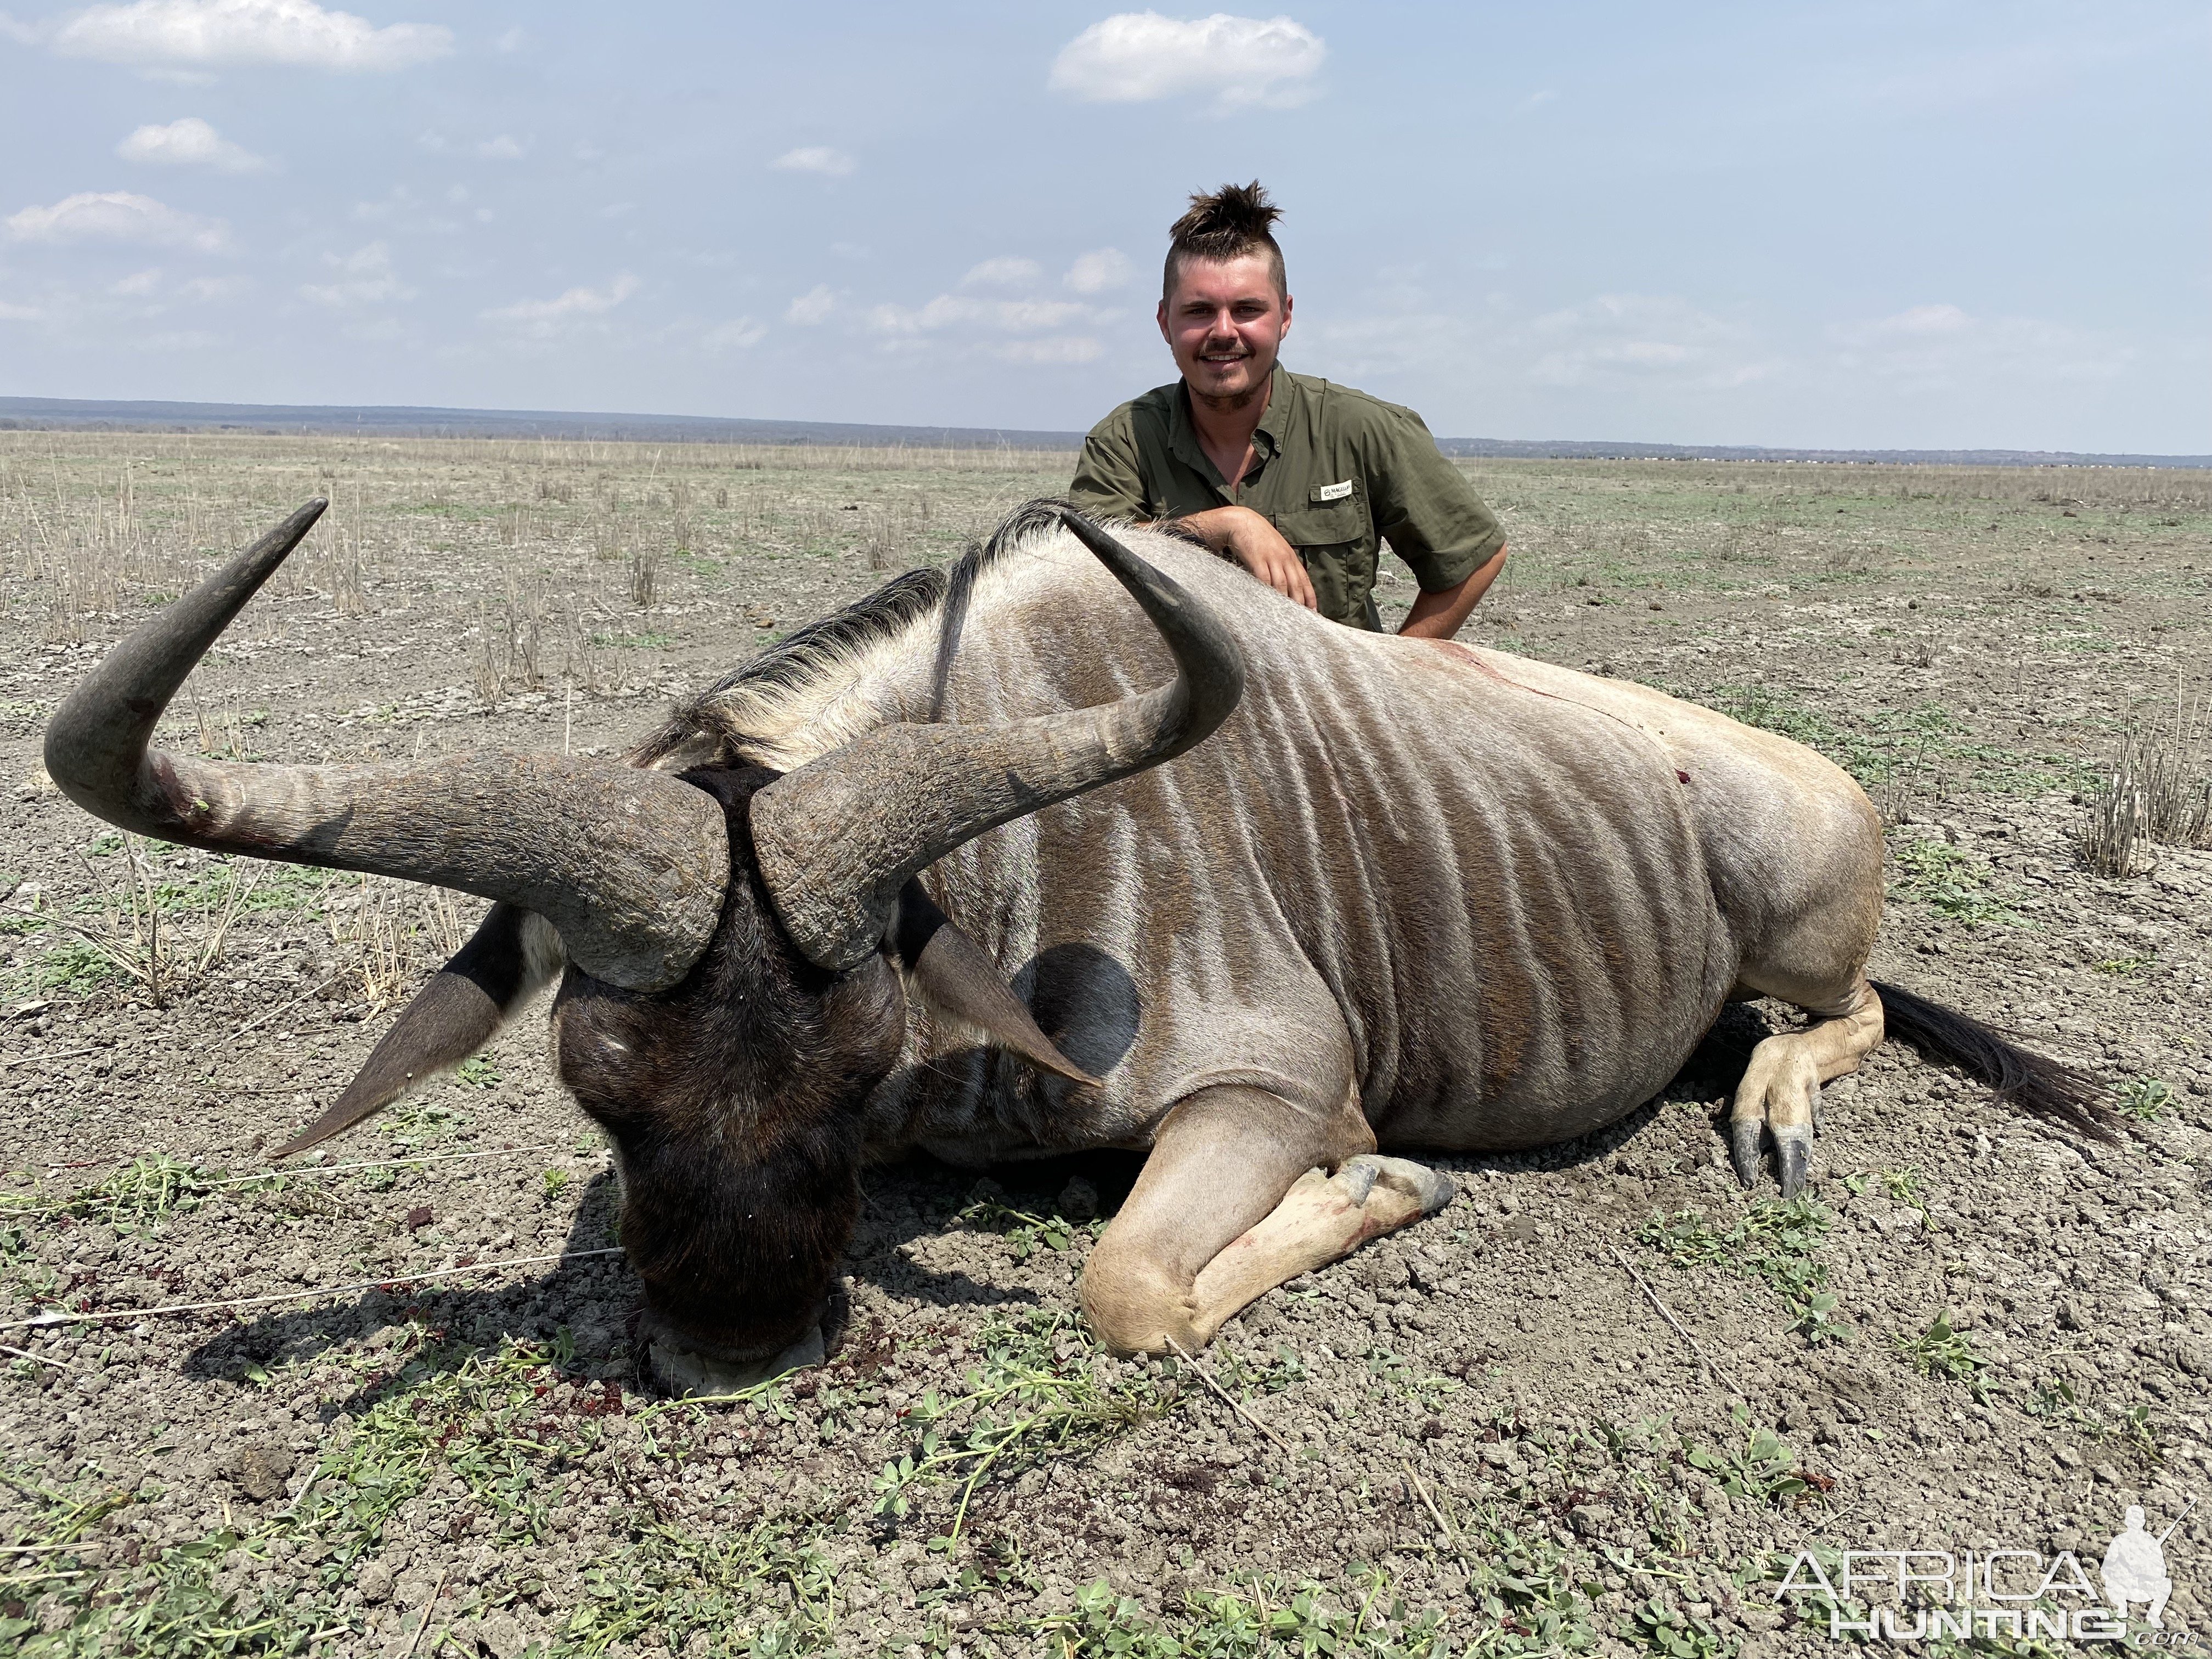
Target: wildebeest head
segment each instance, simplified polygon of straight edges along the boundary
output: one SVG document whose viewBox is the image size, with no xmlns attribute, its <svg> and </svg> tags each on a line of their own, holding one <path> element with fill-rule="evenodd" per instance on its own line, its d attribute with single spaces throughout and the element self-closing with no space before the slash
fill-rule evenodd
<svg viewBox="0 0 2212 1659">
<path fill-rule="evenodd" d="M 1042 1066 L 1085 1080 L 1051 1046 L 981 951 L 929 904 L 914 878 L 938 858 L 988 829 L 1171 758 L 1215 730 L 1242 694 L 1242 657 L 1212 614 L 1116 540 L 1070 513 L 1061 516 L 1157 626 L 1178 663 L 1173 682 L 1120 702 L 999 726 L 887 724 L 783 775 L 759 767 L 702 769 L 675 775 L 603 759 L 479 752 L 403 763 L 312 768 L 241 764 L 148 748 L 155 726 L 185 676 L 324 510 L 315 501 L 118 646 L 63 704 L 48 729 L 45 754 L 52 779 L 77 805 L 126 830 L 204 848 L 412 878 L 498 900 L 477 935 L 410 1005 L 337 1103 L 276 1155 L 301 1151 L 366 1118 L 422 1077 L 468 1056 L 544 971 L 567 962 L 554 1021 L 562 1078 L 615 1140 L 625 1184 L 623 1245 L 647 1286 L 648 1330 L 668 1347 L 726 1363 L 773 1356 L 817 1319 L 858 1207 L 859 1111 L 899 1054 L 906 1003 L 895 963 L 933 1001 Z"/>
</svg>

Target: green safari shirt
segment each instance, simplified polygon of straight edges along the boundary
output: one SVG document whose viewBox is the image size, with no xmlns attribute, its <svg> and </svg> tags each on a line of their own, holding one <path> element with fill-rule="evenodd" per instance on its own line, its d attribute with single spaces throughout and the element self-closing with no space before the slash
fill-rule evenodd
<svg viewBox="0 0 2212 1659">
<path fill-rule="evenodd" d="M 1424 422 L 1413 411 L 1317 378 L 1293 374 L 1279 366 L 1273 372 L 1270 401 L 1252 440 L 1254 461 L 1233 491 L 1198 441 L 1182 380 L 1157 388 L 1115 409 L 1089 433 L 1068 495 L 1075 507 L 1101 517 L 1153 520 L 1238 504 L 1259 512 L 1298 550 L 1323 616 L 1352 627 L 1380 628 L 1371 597 L 1384 538 L 1426 592 L 1456 586 L 1504 545 L 1504 529 L 1459 471 L 1440 454 Z"/>
</svg>

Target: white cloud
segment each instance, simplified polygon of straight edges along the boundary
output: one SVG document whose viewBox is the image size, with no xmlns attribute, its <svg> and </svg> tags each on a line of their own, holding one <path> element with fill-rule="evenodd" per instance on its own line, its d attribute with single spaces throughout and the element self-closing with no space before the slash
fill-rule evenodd
<svg viewBox="0 0 2212 1659">
<path fill-rule="evenodd" d="M 748 315 L 724 322 L 709 330 L 702 337 L 701 343 L 707 349 L 712 351 L 747 349 L 759 342 L 767 333 L 767 328 Z"/>
<path fill-rule="evenodd" d="M 2112 338 L 2049 320 L 2026 317 L 1983 318 L 1946 302 L 1915 306 L 1886 318 L 1837 325 L 1829 331 L 1839 347 L 1832 365 L 1845 374 L 1925 393 L 1987 386 L 2006 380 L 2032 384 L 2109 380 L 2123 372 L 2136 356 L 2133 349 Z"/>
<path fill-rule="evenodd" d="M 476 146 L 476 155 L 482 159 L 504 161 L 521 160 L 527 155 L 527 146 L 509 135 L 501 134 Z"/>
<path fill-rule="evenodd" d="M 393 269 L 387 245 L 381 240 L 370 243 L 347 256 L 325 255 L 325 259 L 337 275 L 330 284 L 304 284 L 299 289 L 302 298 L 340 311 L 413 298 L 416 291 L 401 283 Z"/>
<path fill-rule="evenodd" d="M 886 304 L 872 307 L 866 314 L 867 325 L 878 332 L 896 335 L 915 335 L 963 325 L 976 325 L 1005 331 L 1030 332 L 1050 330 L 1094 319 L 1093 308 L 1078 302 L 1040 301 L 986 301 L 963 295 L 942 295 L 917 308 Z"/>
<path fill-rule="evenodd" d="M 786 313 L 786 321 L 802 325 L 817 325 L 826 320 L 836 306 L 835 297 L 827 285 L 818 285 L 807 293 L 795 298 L 790 303 Z"/>
<path fill-rule="evenodd" d="M 848 154 L 827 146 L 796 147 L 778 157 L 769 164 L 774 168 L 789 171 L 811 173 L 835 177 L 847 176 L 854 172 L 858 161 Z"/>
<path fill-rule="evenodd" d="M 1920 338 L 1956 334 L 1973 327 L 1974 320 L 1962 308 L 1947 302 L 1911 307 L 1893 316 L 1856 325 L 1848 325 L 1842 331 L 1845 338 L 1862 343 L 1899 338 Z"/>
<path fill-rule="evenodd" d="M 1079 254 L 1062 279 L 1066 286 L 1077 293 L 1091 294 L 1121 287 L 1130 280 L 1133 269 L 1128 258 L 1116 249 L 1109 247 Z"/>
<path fill-rule="evenodd" d="M 1149 11 L 1114 15 L 1083 32 L 1057 55 L 1048 77 L 1049 88 L 1090 102 L 1136 102 L 1184 96 L 1207 100 L 1218 113 L 1253 107 L 1290 107 L 1314 95 L 1313 82 L 1328 54 L 1324 42 L 1304 26 L 1284 15 L 1265 20 L 1218 13 L 1200 19 L 1180 20 Z"/>
<path fill-rule="evenodd" d="M 0 301 L 0 321 L 13 321 L 24 322 L 39 320 L 45 314 L 36 307 L 18 305 L 4 301 Z"/>
<path fill-rule="evenodd" d="M 186 117 L 166 125 L 140 125 L 118 144 L 116 154 L 125 160 L 157 165 L 210 167 L 225 172 L 246 173 L 265 170 L 270 163 L 237 143 L 222 137 L 214 127 L 202 118 Z"/>
<path fill-rule="evenodd" d="M 1005 361 L 1048 366 L 1085 363 L 1095 361 L 1103 355 L 1104 346 L 1097 339 L 1085 335 L 1012 343 L 996 349 L 994 354 Z"/>
<path fill-rule="evenodd" d="M 1608 294 L 1534 319 L 1529 331 L 1535 354 L 1528 378 L 1542 386 L 1577 386 L 1626 379 L 1663 379 L 1674 384 L 1707 389 L 1728 389 L 1766 378 L 1780 365 L 1758 350 L 1741 328 L 1678 297 Z"/>
<path fill-rule="evenodd" d="M 451 52 L 453 33 L 442 26 L 399 22 L 380 28 L 349 12 L 325 9 L 312 0 L 135 0 L 135 3 L 94 5 L 38 33 L 59 54 L 154 69 L 204 69 L 228 65 L 270 64 L 347 71 L 400 70 Z"/>
<path fill-rule="evenodd" d="M 156 290 L 161 273 L 157 266 L 131 273 L 111 285 L 109 292 L 117 297 L 140 297 L 152 294 Z"/>
<path fill-rule="evenodd" d="M 484 311 L 482 314 L 486 320 L 514 328 L 532 337 L 548 338 L 566 325 L 610 312 L 639 289 L 639 280 L 628 273 L 619 274 L 603 289 L 580 286 L 573 288 L 550 300 L 526 300 Z"/>
<path fill-rule="evenodd" d="M 228 245 L 227 224 L 178 210 L 149 198 L 127 192 L 80 192 L 51 206 L 27 206 L 5 220 L 7 234 L 16 240 L 53 243 L 109 242 L 180 246 L 204 252 L 218 252 Z"/>
<path fill-rule="evenodd" d="M 985 260 L 972 267 L 960 280 L 960 286 L 1018 286 L 1035 283 L 1042 276 L 1042 269 L 1036 260 L 1020 257 L 1005 256 Z"/>
</svg>

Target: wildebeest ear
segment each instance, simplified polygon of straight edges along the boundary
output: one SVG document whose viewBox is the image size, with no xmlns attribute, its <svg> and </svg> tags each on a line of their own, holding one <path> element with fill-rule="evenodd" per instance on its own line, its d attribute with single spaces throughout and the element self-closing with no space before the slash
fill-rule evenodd
<svg viewBox="0 0 2212 1659">
<path fill-rule="evenodd" d="M 1044 1034 L 987 954 L 931 901 L 917 882 L 909 878 L 901 890 L 898 915 L 889 943 L 933 1007 L 985 1030 L 996 1042 L 1041 1068 L 1077 1083 L 1096 1085 L 1099 1081 L 1066 1059 Z"/>
<path fill-rule="evenodd" d="M 549 923 L 515 905 L 495 903 L 473 936 L 408 1004 L 347 1089 L 324 1115 L 270 1156 L 279 1160 L 315 1146 L 364 1121 L 419 1082 L 469 1058 L 495 1034 L 507 1013 L 559 970 L 562 960 L 557 937 Z"/>
</svg>

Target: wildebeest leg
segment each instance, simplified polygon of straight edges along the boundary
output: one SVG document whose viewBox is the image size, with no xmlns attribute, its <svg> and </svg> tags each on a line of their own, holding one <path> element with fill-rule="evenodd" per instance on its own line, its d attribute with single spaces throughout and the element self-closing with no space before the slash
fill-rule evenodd
<svg viewBox="0 0 2212 1659">
<path fill-rule="evenodd" d="M 1239 1310 L 1276 1285 L 1344 1256 L 1362 1243 L 1440 1210 L 1455 1196 L 1455 1186 L 1447 1176 L 1409 1160 L 1364 1153 L 1349 1160 L 1332 1176 L 1315 1168 L 1299 1177 L 1274 1211 L 1231 1243 L 1200 1273 L 1194 1289 L 1196 1328 L 1208 1339 Z"/>
<path fill-rule="evenodd" d="M 1162 1126 L 1139 1182 L 1085 1265 L 1080 1295 L 1094 1330 L 1116 1352 L 1164 1353 L 1174 1344 L 1191 1352 L 1210 1341 L 1225 1321 L 1270 1287 L 1345 1254 L 1364 1239 L 1401 1225 L 1449 1200 L 1450 1182 L 1405 1160 L 1372 1157 L 1373 1135 L 1352 1099 L 1330 1121 L 1319 1121 L 1257 1088 L 1226 1085 L 1203 1090 L 1180 1103 Z"/>
<path fill-rule="evenodd" d="M 1881 1000 L 1860 970 L 1853 970 L 1847 988 L 1830 997 L 1820 997 L 1810 987 L 1757 986 L 1814 1013 L 1817 1022 L 1804 1030 L 1769 1036 L 1754 1048 L 1732 1106 L 1730 1132 L 1732 1162 L 1746 1185 L 1756 1184 L 1759 1176 L 1762 1123 L 1774 1138 L 1783 1197 L 1795 1197 L 1807 1179 L 1820 1085 L 1856 1070 L 1862 1058 L 1883 1040 L 1884 1023 Z"/>
</svg>

